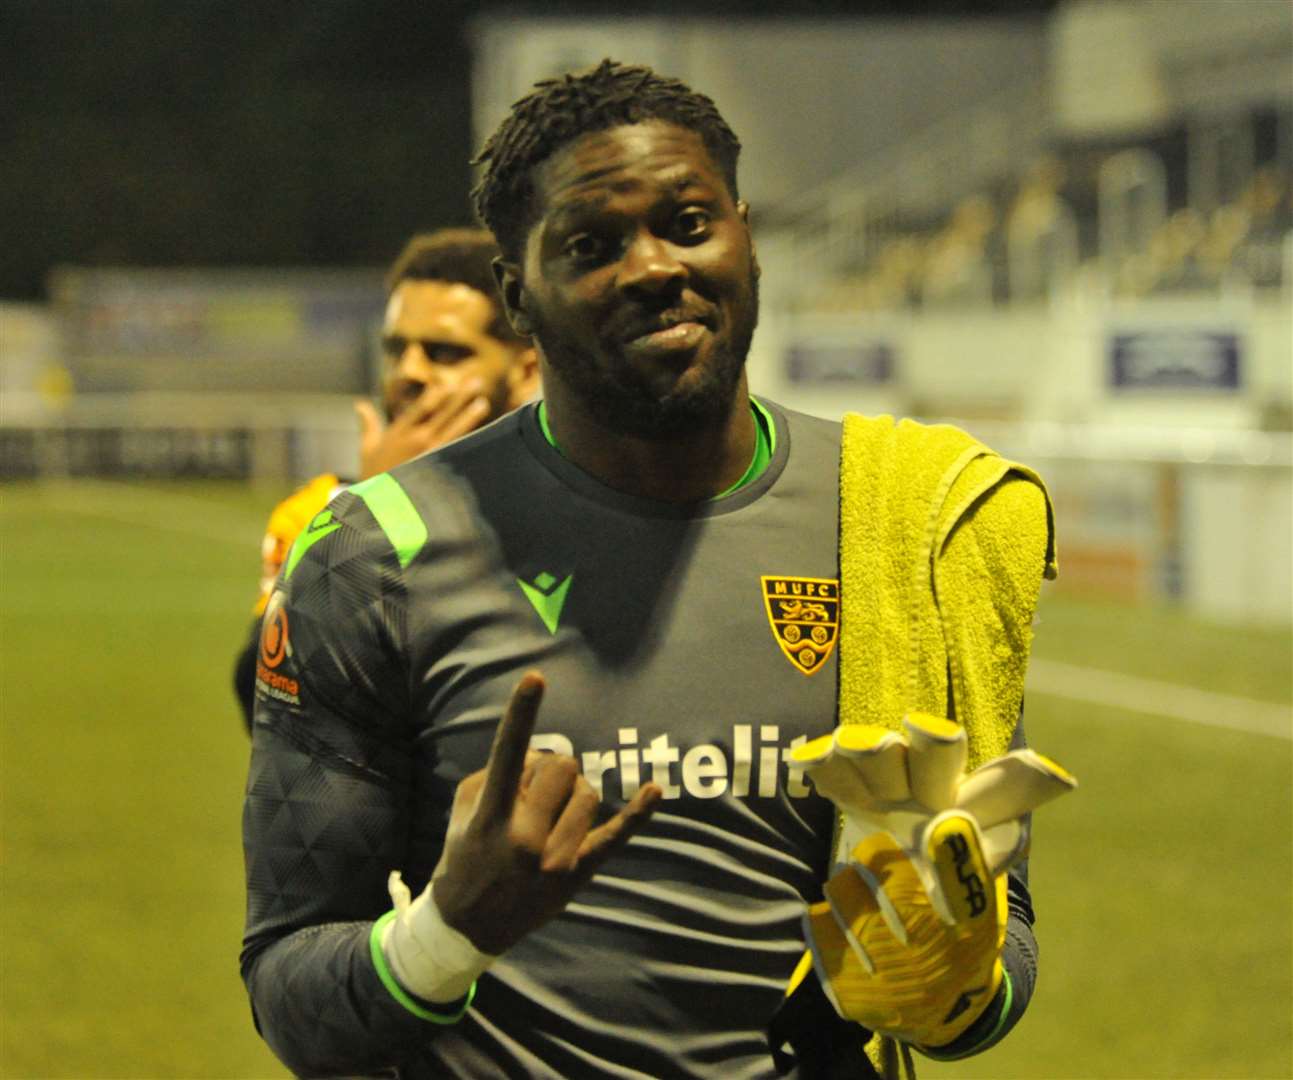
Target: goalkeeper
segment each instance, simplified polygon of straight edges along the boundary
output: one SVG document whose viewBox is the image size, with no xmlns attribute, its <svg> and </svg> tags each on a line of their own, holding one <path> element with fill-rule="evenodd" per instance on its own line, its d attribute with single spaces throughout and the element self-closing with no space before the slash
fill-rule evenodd
<svg viewBox="0 0 1293 1080">
<path fill-rule="evenodd" d="M 1047 501 L 1038 482 L 960 433 L 875 419 L 863 454 L 849 454 L 854 425 L 810 417 L 750 393 L 744 366 L 757 322 L 759 263 L 736 177 L 739 142 L 708 97 L 646 68 L 611 63 L 541 83 L 511 110 L 483 151 L 476 209 L 500 242 L 499 293 L 514 327 L 536 343 L 545 397 L 470 435 L 348 489 L 312 520 L 291 551 L 268 604 L 261 645 L 277 665 L 258 693 L 243 826 L 249 903 L 241 966 L 259 1032 L 298 1075 L 502 1078 L 701 1077 L 723 1080 L 872 1074 L 863 1043 L 879 1032 L 878 1069 L 912 1045 L 944 1056 L 978 1051 L 1010 1029 L 1027 999 L 1033 942 L 1022 864 L 1030 776 L 1060 772 L 978 773 L 1016 738 L 1033 607 L 1052 559 Z M 882 784 L 849 784 L 834 774 L 875 758 Z M 865 846 L 834 841 L 840 812 Z M 875 473 L 858 500 L 844 490 Z"/>
<path fill-rule="evenodd" d="M 537 362 L 528 340 L 514 332 L 501 310 L 490 266 L 499 249 L 486 230 L 461 228 L 416 235 L 409 241 L 386 275 L 387 302 L 380 336 L 384 367 L 380 391 L 385 423 L 369 400 L 355 402 L 360 425 L 359 480 L 366 479 L 478 428 L 529 399 L 538 389 Z M 261 547 L 262 569 L 251 632 L 234 665 L 234 688 L 248 732 L 251 728 L 259 646 L 260 622 L 275 581 L 295 539 L 313 517 L 348 483 L 334 474 L 319 475 L 295 491 L 271 512 Z"/>
</svg>

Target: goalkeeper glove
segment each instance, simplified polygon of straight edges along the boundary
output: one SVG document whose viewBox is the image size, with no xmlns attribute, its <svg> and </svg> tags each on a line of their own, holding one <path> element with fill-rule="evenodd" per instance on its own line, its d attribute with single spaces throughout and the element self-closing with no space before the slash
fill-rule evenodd
<svg viewBox="0 0 1293 1080">
<path fill-rule="evenodd" d="M 910 714 L 901 735 L 883 728 L 850 725 L 798 748 L 794 755 L 820 792 L 842 811 L 846 831 L 866 837 L 852 849 L 850 861 L 825 884 L 826 899 L 805 913 L 805 931 L 819 979 L 839 1014 L 877 1032 L 931 1048 L 949 1043 L 969 1027 L 992 1000 L 1003 976 L 1000 959 L 1006 920 L 1005 871 L 1028 850 L 1024 813 L 1076 786 L 1072 777 L 1056 764 L 1030 750 L 1014 751 L 965 776 L 966 743 L 963 729 L 947 720 Z"/>
</svg>

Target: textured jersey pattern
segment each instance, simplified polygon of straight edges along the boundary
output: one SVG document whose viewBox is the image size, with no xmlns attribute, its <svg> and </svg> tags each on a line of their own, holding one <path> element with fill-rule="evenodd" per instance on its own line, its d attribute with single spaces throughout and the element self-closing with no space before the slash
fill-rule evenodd
<svg viewBox="0 0 1293 1080">
<path fill-rule="evenodd" d="M 787 764 L 791 746 L 835 727 L 836 656 L 807 672 L 785 654 L 769 614 L 763 579 L 837 580 L 838 425 L 773 409 L 777 452 L 762 476 L 726 499 L 691 507 L 653 503 L 609 490 L 575 468 L 545 443 L 529 408 L 391 473 L 426 529 L 426 541 L 402 566 L 393 521 L 379 521 L 361 495 L 346 493 L 329 505 L 338 528 L 310 546 L 268 605 L 244 825 L 249 907 L 242 967 L 262 1034 L 288 1065 L 302 1075 L 361 1074 L 397 1067 L 402 1077 L 768 1077 L 775 1074 L 765 1032 L 803 947 L 799 921 L 804 901 L 818 899 L 829 856 L 834 813 Z M 521 671 L 541 669 L 548 682 L 535 745 L 574 755 L 607 807 L 618 806 L 649 779 L 661 784 L 666 796 L 645 829 L 592 880 L 563 914 L 513 948 L 480 981 L 473 1007 L 452 1028 L 428 1023 L 401 1008 L 381 986 L 366 950 L 371 921 L 388 909 L 385 876 L 397 868 L 415 891 L 424 886 L 438 856 L 455 785 L 483 763 L 503 706 Z M 564 587 L 560 604 L 535 605 L 531 592 L 552 595 Z"/>
</svg>

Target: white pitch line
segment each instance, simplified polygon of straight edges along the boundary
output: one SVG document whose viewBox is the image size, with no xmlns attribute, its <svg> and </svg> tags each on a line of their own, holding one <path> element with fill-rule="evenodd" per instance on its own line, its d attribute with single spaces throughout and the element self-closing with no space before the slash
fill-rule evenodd
<svg viewBox="0 0 1293 1080">
<path fill-rule="evenodd" d="M 1030 663 L 1026 687 L 1029 692 L 1160 716 L 1222 728 L 1293 740 L 1293 707 L 1247 698 L 1216 693 L 1170 683 L 1059 662 L 1034 659 Z"/>
</svg>

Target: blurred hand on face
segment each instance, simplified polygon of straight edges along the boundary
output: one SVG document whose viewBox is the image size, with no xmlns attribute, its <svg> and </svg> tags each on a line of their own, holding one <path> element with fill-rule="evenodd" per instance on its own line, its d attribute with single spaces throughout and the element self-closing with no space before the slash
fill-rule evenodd
<svg viewBox="0 0 1293 1080">
<path fill-rule="evenodd" d="M 491 416 L 491 407 L 483 393 L 485 384 L 478 378 L 472 377 L 456 383 L 406 384 L 410 390 L 421 389 L 412 400 L 396 411 L 389 423 L 384 423 L 373 403 L 363 398 L 354 403 L 360 425 L 360 480 L 386 471 L 407 460 L 465 435 L 483 424 Z"/>
</svg>

